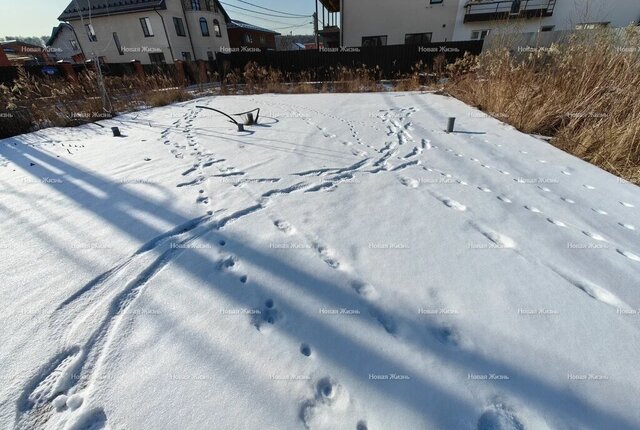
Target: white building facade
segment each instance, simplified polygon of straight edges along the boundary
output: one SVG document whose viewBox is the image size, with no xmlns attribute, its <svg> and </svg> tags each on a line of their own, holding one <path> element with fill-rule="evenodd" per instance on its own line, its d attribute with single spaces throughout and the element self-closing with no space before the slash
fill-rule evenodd
<svg viewBox="0 0 640 430">
<path fill-rule="evenodd" d="M 93 0 L 78 0 L 70 3 L 59 19 L 68 22 L 74 29 L 78 37 L 78 41 L 87 59 L 98 58 L 107 63 L 123 63 L 137 60 L 144 64 L 154 64 L 171 63 L 175 60 L 193 61 L 215 59 L 216 53 L 229 48 L 229 40 L 226 26 L 230 19 L 218 0 L 137 0 L 133 1 Z M 76 8 L 76 3 L 80 4 L 80 9 Z"/>
<path fill-rule="evenodd" d="M 570 30 L 575 28 L 614 27 L 625 27 L 640 20 L 640 0 L 422 0 L 318 0 L 321 10 L 319 14 L 319 35 L 334 36 L 340 45 L 349 47 L 410 44 L 481 39 L 492 31 L 524 33 L 528 32 Z"/>
</svg>

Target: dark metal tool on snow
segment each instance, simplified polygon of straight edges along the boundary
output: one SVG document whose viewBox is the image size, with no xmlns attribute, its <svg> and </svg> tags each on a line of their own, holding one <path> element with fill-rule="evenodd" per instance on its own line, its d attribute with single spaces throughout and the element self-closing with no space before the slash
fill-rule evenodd
<svg viewBox="0 0 640 430">
<path fill-rule="evenodd" d="M 230 115 L 220 110 L 204 106 L 196 106 L 196 108 L 207 109 L 216 112 L 229 118 L 230 122 L 234 123 L 238 128 L 239 132 L 245 131 L 244 129 L 244 125 L 254 125 L 258 123 L 260 112 L 260 108 L 258 108 L 245 112 Z M 244 124 L 237 121 L 232 116 L 246 116 Z M 253 115 L 255 111 L 255 116 Z"/>
</svg>

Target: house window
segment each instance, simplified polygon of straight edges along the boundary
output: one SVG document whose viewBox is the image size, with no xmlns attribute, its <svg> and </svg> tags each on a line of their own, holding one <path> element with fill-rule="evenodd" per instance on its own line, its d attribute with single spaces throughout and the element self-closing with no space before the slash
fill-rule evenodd
<svg viewBox="0 0 640 430">
<path fill-rule="evenodd" d="M 207 51 L 207 57 L 209 61 L 214 61 L 215 59 L 214 53 L 211 51 Z"/>
<path fill-rule="evenodd" d="M 215 13 L 219 13 L 219 9 L 216 1 L 214 0 L 212 0 L 214 5 L 214 11 Z"/>
<path fill-rule="evenodd" d="M 118 51 L 119 55 L 124 55 L 124 52 L 122 44 L 121 44 L 117 33 L 115 32 L 113 32 L 113 36 L 114 42 Z"/>
<path fill-rule="evenodd" d="M 540 32 L 549 32 L 554 30 L 555 26 L 556 25 L 550 25 L 546 26 L 542 26 L 540 29 Z"/>
<path fill-rule="evenodd" d="M 200 21 L 200 25 L 202 36 L 208 37 L 210 36 L 208 24 L 205 18 L 200 18 L 199 23 Z"/>
<path fill-rule="evenodd" d="M 405 34 L 405 44 L 410 45 L 422 45 L 431 43 L 432 37 L 432 33 L 414 33 L 410 34 Z"/>
<path fill-rule="evenodd" d="M 88 37 L 90 42 L 95 42 L 98 40 L 95 31 L 94 26 L 93 28 L 92 24 L 86 24 L 85 27 L 87 34 Z"/>
<path fill-rule="evenodd" d="M 430 4 L 442 4 L 443 2 L 443 0 L 430 0 Z"/>
<path fill-rule="evenodd" d="M 577 25 L 576 25 L 575 29 L 578 30 L 591 30 L 600 28 L 604 28 L 609 26 L 609 22 L 596 22 L 594 23 L 581 23 Z"/>
<path fill-rule="evenodd" d="M 362 45 L 363 47 L 367 47 L 386 46 L 387 44 L 387 36 L 385 35 L 383 36 L 373 36 L 363 37 L 362 40 Z"/>
<path fill-rule="evenodd" d="M 140 18 L 140 21 L 143 31 L 145 37 L 153 37 L 154 35 L 151 25 L 150 19 L 147 17 L 143 18 Z"/>
<path fill-rule="evenodd" d="M 266 45 L 266 37 L 263 35 L 261 35 L 260 38 L 260 44 L 262 45 Z"/>
<path fill-rule="evenodd" d="M 214 26 L 214 32 L 217 38 L 218 37 L 222 37 L 221 28 L 218 20 L 216 19 L 215 18 L 213 22 Z"/>
<path fill-rule="evenodd" d="M 191 61 L 191 53 L 189 52 L 184 52 L 184 51 L 180 54 L 182 54 L 182 58 L 183 60 L 188 62 Z"/>
<path fill-rule="evenodd" d="M 71 48 L 74 50 L 78 50 L 79 49 L 77 41 L 72 39 L 73 40 L 69 40 Z"/>
<path fill-rule="evenodd" d="M 151 63 L 154 64 L 165 64 L 165 57 L 163 53 L 149 53 L 149 58 Z"/>
<path fill-rule="evenodd" d="M 252 44 L 253 40 L 251 35 L 247 33 L 243 34 L 243 42 L 246 44 Z"/>
<path fill-rule="evenodd" d="M 471 40 L 484 40 L 489 33 L 490 33 L 490 29 L 485 29 L 487 30 L 476 30 L 472 31 L 471 36 Z"/>
<path fill-rule="evenodd" d="M 207 11 L 211 11 L 212 9 L 212 0 L 205 0 L 205 7 Z"/>
<path fill-rule="evenodd" d="M 191 0 L 191 9 L 194 10 L 201 10 L 200 0 Z"/>
<path fill-rule="evenodd" d="M 173 17 L 174 26 L 176 31 L 177 36 L 186 37 L 186 34 L 184 24 L 182 19 L 181 18 Z"/>
</svg>

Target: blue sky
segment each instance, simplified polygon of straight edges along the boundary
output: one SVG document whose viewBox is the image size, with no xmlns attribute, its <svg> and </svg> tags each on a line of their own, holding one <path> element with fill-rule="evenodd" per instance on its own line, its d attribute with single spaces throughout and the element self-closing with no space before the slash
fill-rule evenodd
<svg viewBox="0 0 640 430">
<path fill-rule="evenodd" d="M 70 0 L 0 0 L 0 37 L 9 36 L 37 36 L 50 34 L 53 27 L 57 25 L 57 17 L 69 3 Z M 283 34 L 288 34 L 292 31 L 296 34 L 312 34 L 311 18 L 287 18 L 268 16 L 260 16 L 260 12 L 248 12 L 228 5 L 235 6 L 255 11 L 259 9 L 236 0 L 222 0 L 225 8 L 232 18 L 248 22 L 278 31 Z M 245 0 L 257 5 L 293 14 L 304 15 L 311 15 L 315 10 L 314 0 Z M 307 24 L 296 28 L 299 24 Z M 265 11 L 265 13 L 279 14 Z"/>
</svg>

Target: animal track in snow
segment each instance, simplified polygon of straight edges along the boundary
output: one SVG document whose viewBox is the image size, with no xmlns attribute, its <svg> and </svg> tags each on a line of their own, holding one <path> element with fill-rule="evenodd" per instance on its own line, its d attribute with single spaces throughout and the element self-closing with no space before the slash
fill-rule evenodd
<svg viewBox="0 0 640 430">
<path fill-rule="evenodd" d="M 467 207 L 464 205 L 454 200 L 446 198 L 445 198 L 441 200 L 443 204 L 452 209 L 459 211 L 466 211 Z"/>
<path fill-rule="evenodd" d="M 562 271 L 551 266 L 549 266 L 552 270 L 566 281 L 592 298 L 615 308 L 624 309 L 631 309 L 627 304 L 620 299 L 614 294 L 608 290 L 592 282 L 585 279 L 581 279 L 576 276 L 565 273 Z"/>
<path fill-rule="evenodd" d="M 601 215 L 606 215 L 604 216 L 608 215 L 608 212 L 601 209 L 593 208 L 592 210 L 597 213 Z"/>
<path fill-rule="evenodd" d="M 277 229 L 288 235 L 292 235 L 296 232 L 295 228 L 288 222 L 283 220 L 277 220 L 273 222 Z"/>
<path fill-rule="evenodd" d="M 483 192 L 487 193 L 491 193 L 492 191 L 492 190 L 486 187 L 479 186 L 478 189 Z"/>
<path fill-rule="evenodd" d="M 399 179 L 402 184 L 407 187 L 412 188 L 418 188 L 420 184 L 418 180 L 412 178 L 404 177 L 400 177 Z"/>
<path fill-rule="evenodd" d="M 305 356 L 307 357 L 311 356 L 311 349 L 309 345 L 305 343 L 302 343 L 300 347 L 300 353 Z"/>
<path fill-rule="evenodd" d="M 617 252 L 622 255 L 633 261 L 640 262 L 640 256 L 637 255 L 631 252 L 622 250 L 621 249 L 617 249 Z"/>
<path fill-rule="evenodd" d="M 252 320 L 253 325 L 260 331 L 263 331 L 270 326 L 272 326 L 282 318 L 282 316 L 280 312 L 277 308 L 273 299 L 266 299 L 263 305 L 259 314 L 253 315 Z"/>
<path fill-rule="evenodd" d="M 477 425 L 477 430 L 525 430 L 525 427 L 518 418 L 513 410 L 501 403 L 496 403 L 489 408 L 479 417 Z"/>
<path fill-rule="evenodd" d="M 567 226 L 564 222 L 551 218 L 547 218 L 547 221 L 550 222 L 550 223 L 560 227 L 567 227 Z"/>
<path fill-rule="evenodd" d="M 474 222 L 470 222 L 470 224 L 474 229 L 480 233 L 486 238 L 492 242 L 496 247 L 504 249 L 511 249 L 516 248 L 516 244 L 514 240 L 507 236 L 501 233 L 495 231 L 487 227 L 482 226 Z"/>
<path fill-rule="evenodd" d="M 583 186 L 583 187 L 589 190 L 595 190 L 596 188 L 596 187 L 586 184 L 584 185 Z"/>
<path fill-rule="evenodd" d="M 498 196 L 497 198 L 505 203 L 512 203 L 512 200 L 509 198 L 505 196 Z"/>
<path fill-rule="evenodd" d="M 635 226 L 630 224 L 624 223 L 619 223 L 619 225 L 629 230 L 635 231 L 636 230 Z"/>
<path fill-rule="evenodd" d="M 635 205 L 631 204 L 632 203 L 622 202 L 621 200 L 620 204 L 625 207 L 630 208 L 635 208 Z"/>
<path fill-rule="evenodd" d="M 560 198 L 565 202 L 571 204 L 575 204 L 575 201 L 569 198 L 564 197 Z"/>
<path fill-rule="evenodd" d="M 586 231 L 582 231 L 583 234 L 595 240 L 605 242 L 607 241 L 604 237 L 597 233 L 590 232 Z"/>
<path fill-rule="evenodd" d="M 380 296 L 375 287 L 365 282 L 359 281 L 353 281 L 351 286 L 357 294 L 364 298 L 368 300 L 373 300 L 371 301 L 377 300 Z"/>
<path fill-rule="evenodd" d="M 533 206 L 526 205 L 525 208 L 526 209 L 534 213 L 538 213 L 541 214 L 542 212 L 541 210 Z"/>
<path fill-rule="evenodd" d="M 339 428 L 335 424 L 331 422 L 334 409 L 341 411 L 346 410 L 350 403 L 349 395 L 345 388 L 332 378 L 326 377 L 319 380 L 315 387 L 314 398 L 304 401 L 301 407 L 299 416 L 306 429 L 310 429 L 318 427 L 327 428 Z"/>
</svg>

